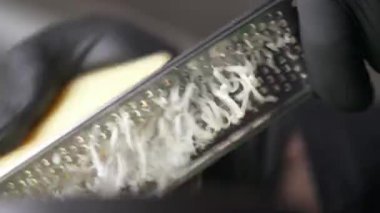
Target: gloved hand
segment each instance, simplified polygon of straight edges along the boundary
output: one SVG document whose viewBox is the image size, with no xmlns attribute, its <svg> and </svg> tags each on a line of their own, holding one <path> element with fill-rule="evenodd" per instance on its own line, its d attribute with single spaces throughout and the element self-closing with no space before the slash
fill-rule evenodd
<svg viewBox="0 0 380 213">
<path fill-rule="evenodd" d="M 310 73 L 310 77 L 311 83 L 315 91 L 323 100 L 337 108 L 351 111 L 362 110 L 366 108 L 371 104 L 373 97 L 373 91 L 364 61 L 367 60 L 375 70 L 380 71 L 380 1 L 376 0 L 298 0 L 301 29 L 301 37 L 305 51 L 307 67 Z"/>
<path fill-rule="evenodd" d="M 28 133 L 32 127 L 42 116 L 67 82 L 82 72 L 141 56 L 155 51 L 164 50 L 174 53 L 173 48 L 145 32 L 123 21 L 99 17 L 89 17 L 52 26 L 28 39 L 9 51 L 0 68 L 0 154 L 4 153 L 17 146 Z"/>
</svg>

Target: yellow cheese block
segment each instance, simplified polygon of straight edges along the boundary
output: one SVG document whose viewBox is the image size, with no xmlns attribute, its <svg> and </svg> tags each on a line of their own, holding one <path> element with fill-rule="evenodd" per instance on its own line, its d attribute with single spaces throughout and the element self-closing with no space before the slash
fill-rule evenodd
<svg viewBox="0 0 380 213">
<path fill-rule="evenodd" d="M 52 142 L 74 128 L 79 124 L 93 115 L 108 103 L 116 98 L 142 80 L 146 78 L 164 65 L 171 57 L 167 52 L 160 52 L 136 60 L 131 62 L 124 63 L 111 68 L 103 69 L 81 76 L 74 80 L 67 86 L 62 95 L 52 109 L 38 125 L 22 146 L 10 153 L 0 159 L 0 177 L 7 173 L 16 165 L 20 164 L 47 146 Z"/>
</svg>

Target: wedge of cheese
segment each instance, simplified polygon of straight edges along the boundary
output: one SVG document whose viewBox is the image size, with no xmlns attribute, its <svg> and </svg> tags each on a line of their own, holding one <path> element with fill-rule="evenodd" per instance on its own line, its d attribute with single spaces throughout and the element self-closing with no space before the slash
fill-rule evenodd
<svg viewBox="0 0 380 213">
<path fill-rule="evenodd" d="M 99 70 L 79 77 L 71 82 L 65 89 L 62 94 L 52 108 L 32 132 L 23 145 L 0 159 L 0 177 L 9 172 L 14 166 L 22 163 L 60 137 L 93 115 L 108 103 L 121 95 L 121 94 L 152 74 L 170 60 L 171 56 L 165 52 L 160 52 L 145 57 L 109 68 Z"/>
</svg>

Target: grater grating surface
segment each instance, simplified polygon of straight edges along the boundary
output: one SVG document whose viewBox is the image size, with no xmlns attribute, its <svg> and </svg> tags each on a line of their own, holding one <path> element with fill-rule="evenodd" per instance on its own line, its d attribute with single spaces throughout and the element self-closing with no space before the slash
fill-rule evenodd
<svg viewBox="0 0 380 213">
<path fill-rule="evenodd" d="M 212 36 L 193 50 L 179 57 L 104 109 L 46 148 L 21 165 L 16 165 L 13 170 L 1 178 L 0 191 L 4 197 L 45 196 L 67 197 L 88 195 L 115 196 L 124 193 L 132 196 L 143 195 L 160 195 L 176 187 L 238 145 L 242 138 L 255 134 L 267 125 L 274 118 L 309 95 L 309 88 L 302 58 L 302 51 L 297 38 L 297 22 L 295 9 L 289 1 L 276 1 L 254 12 L 234 21 L 226 28 Z"/>
</svg>

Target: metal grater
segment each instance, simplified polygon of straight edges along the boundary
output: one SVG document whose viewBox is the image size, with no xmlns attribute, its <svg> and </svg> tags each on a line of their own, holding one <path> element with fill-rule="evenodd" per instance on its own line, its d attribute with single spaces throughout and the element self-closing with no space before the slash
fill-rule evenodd
<svg viewBox="0 0 380 213">
<path fill-rule="evenodd" d="M 48 197 L 52 196 L 67 197 L 89 195 L 116 196 L 121 193 L 133 196 L 144 195 L 162 195 L 188 180 L 237 146 L 244 137 L 250 137 L 266 127 L 270 121 L 307 97 L 310 89 L 306 81 L 307 76 L 304 68 L 301 49 L 297 36 L 297 23 L 296 10 L 288 0 L 272 2 L 261 8 L 234 21 L 192 50 L 184 54 L 173 61 L 80 125 L 22 164 L 16 165 L 13 170 L 0 179 L 0 191 L 3 197 L 16 197 L 33 196 Z M 113 149 L 121 151 L 110 155 Z M 163 140 L 171 135 L 173 140 Z M 128 139 L 130 135 L 134 135 L 134 140 Z"/>
</svg>

